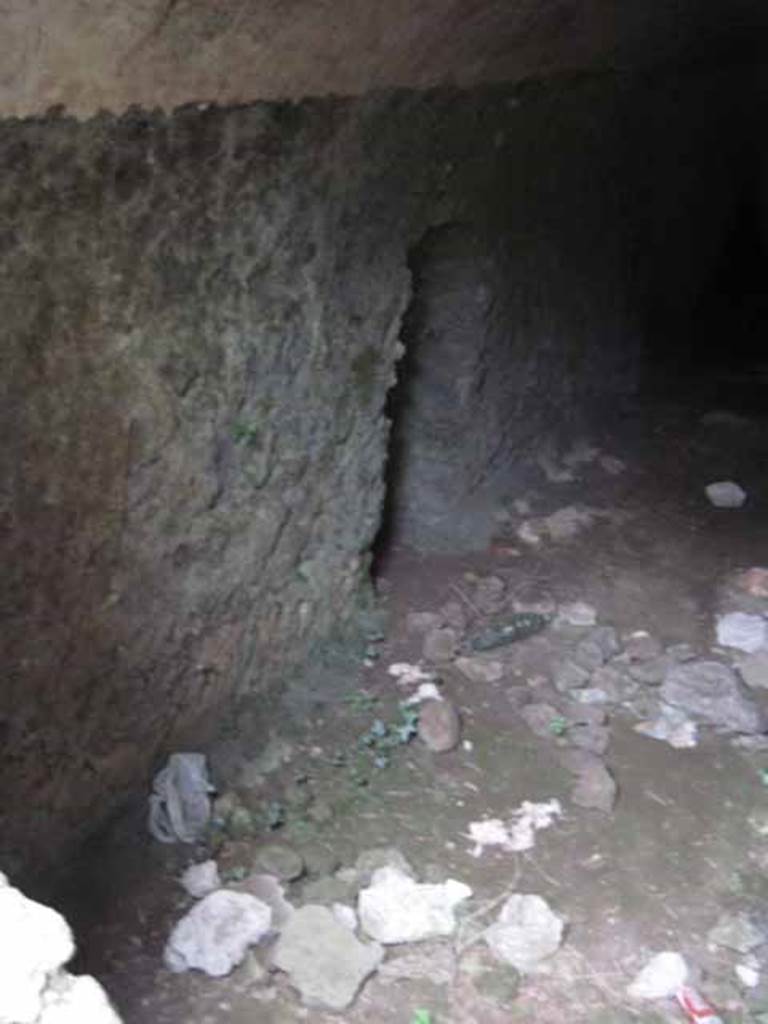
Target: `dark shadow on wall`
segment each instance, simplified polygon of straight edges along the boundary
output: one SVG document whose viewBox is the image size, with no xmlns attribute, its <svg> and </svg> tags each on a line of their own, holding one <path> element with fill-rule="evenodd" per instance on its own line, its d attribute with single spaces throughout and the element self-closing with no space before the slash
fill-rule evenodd
<svg viewBox="0 0 768 1024">
<path fill-rule="evenodd" d="M 491 295 L 484 282 L 488 275 L 488 251 L 477 229 L 468 223 L 450 222 L 430 227 L 408 252 L 407 263 L 412 279 L 412 299 L 403 317 L 400 337 L 405 351 L 397 366 L 397 382 L 388 395 L 386 414 L 391 426 L 386 473 L 386 494 L 382 523 L 374 548 L 374 573 L 380 566 L 390 548 L 401 542 L 410 542 L 433 522 L 437 531 L 457 493 L 472 491 L 471 469 L 454 457 L 463 428 L 472 403 L 466 389 L 476 392 L 483 385 L 482 342 Z"/>
</svg>

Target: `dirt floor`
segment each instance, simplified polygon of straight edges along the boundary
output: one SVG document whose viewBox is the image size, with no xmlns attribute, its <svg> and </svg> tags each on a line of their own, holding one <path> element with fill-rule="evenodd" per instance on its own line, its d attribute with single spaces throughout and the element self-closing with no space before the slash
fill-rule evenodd
<svg viewBox="0 0 768 1024">
<path fill-rule="evenodd" d="M 702 726 L 696 747 L 681 750 L 634 731 L 652 683 L 632 701 L 606 703 L 609 742 L 603 758 L 619 789 L 613 810 L 588 809 L 572 803 L 573 779 L 562 763 L 574 700 L 551 686 L 554 667 L 589 628 L 550 623 L 541 633 L 483 654 L 504 668 L 495 682 L 473 682 L 452 662 L 430 666 L 423 657 L 424 634 L 409 614 L 427 611 L 460 621 L 459 642 L 526 609 L 552 614 L 572 601 L 593 605 L 599 625 L 615 626 L 621 641 L 643 629 L 665 646 L 688 643 L 698 656 L 711 655 L 724 583 L 737 571 L 768 564 L 768 433 L 765 420 L 708 404 L 637 412 L 609 435 L 590 435 L 590 444 L 623 462 L 575 461 L 572 480 L 552 482 L 553 472 L 533 467 L 529 493 L 513 495 L 500 511 L 498 540 L 489 551 L 463 557 L 423 556 L 393 547 L 379 565 L 377 585 L 385 614 L 381 637 L 372 630 L 368 652 L 337 652 L 315 667 L 315 686 L 291 685 L 279 707 L 244 707 L 211 758 L 219 777 L 233 777 L 246 760 L 254 770 L 251 791 L 236 794 L 253 811 L 267 807 L 274 829 L 237 840 L 225 835 L 211 848 L 170 847 L 147 841 L 142 818 L 128 818 L 87 850 L 56 898 L 78 933 L 82 952 L 77 966 L 102 980 L 127 1024 L 230 1024 L 346 1021 L 350 1024 L 462 1024 L 662 1021 L 686 1019 L 671 999 L 639 1004 L 627 997 L 626 986 L 652 955 L 666 949 L 683 953 L 702 991 L 726 1021 L 768 1020 L 768 952 L 765 945 L 746 955 L 713 942 L 708 934 L 723 914 L 747 911 L 762 928 L 768 923 L 768 839 L 756 825 L 768 811 L 768 750 L 735 746 L 733 735 Z M 352 866 L 362 850 L 396 846 L 422 880 L 458 879 L 474 890 L 456 936 L 387 950 L 388 962 L 409 954 L 401 969 L 372 975 L 351 1007 L 338 1015 L 303 1006 L 284 974 L 269 972 L 269 947 L 259 947 L 229 976 L 218 980 L 196 972 L 172 974 L 163 965 L 163 948 L 173 925 L 193 902 L 177 884 L 181 868 L 214 853 L 225 878 L 241 880 L 266 842 L 286 844 L 305 858 L 306 876 L 285 886 L 288 900 L 301 906 L 305 884 Z M 434 754 L 416 737 L 386 752 L 387 763 L 376 768 L 372 723 L 402 721 L 399 703 L 416 689 L 396 682 L 387 667 L 402 661 L 434 669 L 442 694 L 460 710 L 462 740 L 454 751 Z M 568 924 L 561 950 L 525 977 L 493 961 L 480 935 L 511 892 L 539 894 Z M 469 823 L 488 818 L 508 819 L 523 801 L 560 800 L 564 813 L 523 853 L 490 847 L 474 857 Z M 522 522 L 575 505 L 597 514 L 569 540 L 525 544 L 517 534 Z M 703 486 L 720 478 L 738 480 L 750 497 L 738 511 L 712 508 L 704 497 Z M 544 700 L 557 703 L 558 719 L 538 736 L 520 715 L 523 707 Z M 760 981 L 750 989 L 734 971 L 737 964 L 753 968 Z M 336 880 L 341 903 L 347 874 Z M 749 691 L 760 705 L 768 691 Z"/>
</svg>

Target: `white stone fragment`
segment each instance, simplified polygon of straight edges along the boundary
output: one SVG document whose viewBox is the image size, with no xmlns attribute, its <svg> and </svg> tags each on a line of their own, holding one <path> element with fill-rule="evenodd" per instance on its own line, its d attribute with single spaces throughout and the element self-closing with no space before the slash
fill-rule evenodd
<svg viewBox="0 0 768 1024">
<path fill-rule="evenodd" d="M 538 895 L 524 894 L 515 894 L 506 901 L 496 922 L 486 930 L 483 937 L 488 946 L 497 957 L 522 972 L 530 972 L 559 949 L 565 925 L 565 920 L 555 914 L 544 899 Z"/>
<path fill-rule="evenodd" d="M 741 486 L 732 481 L 720 481 L 709 484 L 704 490 L 709 501 L 714 507 L 726 509 L 735 509 L 743 506 L 747 498 L 747 494 Z"/>
<path fill-rule="evenodd" d="M 218 890 L 203 898 L 175 926 L 165 948 L 164 959 L 167 967 L 175 973 L 197 968 L 214 977 L 223 977 L 242 961 L 249 947 L 258 943 L 270 930 L 272 914 L 270 907 L 256 898 L 246 893 Z"/>
<path fill-rule="evenodd" d="M 576 626 L 592 626 L 596 624 L 597 620 L 597 614 L 594 607 L 584 602 L 574 602 L 569 604 L 561 605 L 558 610 L 557 620 L 561 623 Z"/>
<path fill-rule="evenodd" d="M 716 625 L 717 641 L 719 645 L 735 648 L 750 654 L 768 646 L 768 624 L 761 616 L 742 612 L 732 612 L 724 615 L 718 616 Z"/>
<path fill-rule="evenodd" d="M 457 905 L 471 896 L 472 890 L 461 882 L 450 879 L 440 884 L 419 884 L 399 869 L 392 867 L 385 867 L 375 872 L 370 887 L 361 890 L 358 899 L 358 914 L 362 928 L 372 938 L 385 945 L 409 942 L 416 942 L 435 937 L 452 935 L 456 928 L 455 909 Z"/>
<path fill-rule="evenodd" d="M 631 998 L 652 1000 L 672 997 L 685 983 L 688 976 L 688 967 L 683 957 L 677 952 L 665 951 L 654 956 L 639 973 L 628 987 L 627 992 Z"/>
<path fill-rule="evenodd" d="M 443 696 L 435 683 L 430 682 L 420 684 L 416 692 L 406 699 L 404 703 L 410 706 L 419 704 L 428 700 L 444 700 Z"/>
<path fill-rule="evenodd" d="M 752 989 L 759 985 L 761 976 L 759 970 L 751 964 L 737 964 L 734 969 L 740 983 L 746 987 Z"/>
<path fill-rule="evenodd" d="M 43 994 L 42 1013 L 35 1024 L 120 1024 L 120 1019 L 110 1004 L 104 991 L 96 980 L 89 976 L 73 977 L 62 971 L 60 976 L 53 980 Z"/>
<path fill-rule="evenodd" d="M 41 998 L 49 975 L 66 963 L 74 955 L 75 947 L 71 931 L 63 917 L 53 909 L 29 899 L 18 890 L 9 885 L 5 876 L 0 875 L 0 1022 L 11 1024 L 30 1024 L 37 1021 L 40 1011 Z"/>
<path fill-rule="evenodd" d="M 356 932 L 358 925 L 358 921 L 356 912 L 354 908 L 343 903 L 335 902 L 331 905 L 331 910 L 334 917 L 337 922 L 347 928 L 352 932 Z"/>
<path fill-rule="evenodd" d="M 182 875 L 180 881 L 182 886 L 191 897 L 199 899 L 221 887 L 221 883 L 216 862 L 213 859 L 189 866 Z"/>
</svg>

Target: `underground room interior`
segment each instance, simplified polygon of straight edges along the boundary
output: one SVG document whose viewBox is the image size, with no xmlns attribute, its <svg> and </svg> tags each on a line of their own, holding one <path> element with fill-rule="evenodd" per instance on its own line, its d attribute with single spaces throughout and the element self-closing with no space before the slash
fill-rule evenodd
<svg viewBox="0 0 768 1024">
<path fill-rule="evenodd" d="M 768 10 L 758 0 L 666 0 L 632 7 L 599 0 L 339 0 L 335 2 L 11 0 L 0 9 L 0 319 L 2 448 L 0 630 L 0 1024 L 369 1024 L 768 1022 L 768 143 Z"/>
</svg>

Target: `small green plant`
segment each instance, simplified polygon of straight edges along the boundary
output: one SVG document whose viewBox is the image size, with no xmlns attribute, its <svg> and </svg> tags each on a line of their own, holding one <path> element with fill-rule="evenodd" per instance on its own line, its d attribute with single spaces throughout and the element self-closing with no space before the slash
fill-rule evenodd
<svg viewBox="0 0 768 1024">
<path fill-rule="evenodd" d="M 260 437 L 260 431 L 258 427 L 254 422 L 244 421 L 239 421 L 234 424 L 233 431 L 233 439 L 236 443 L 244 445 L 248 447 L 254 447 L 259 443 Z"/>
<path fill-rule="evenodd" d="M 568 720 L 561 716 L 559 716 L 552 719 L 549 724 L 549 731 L 555 736 L 561 737 L 566 733 L 569 726 Z"/>
<path fill-rule="evenodd" d="M 284 825 L 286 818 L 286 813 L 284 805 L 280 801 L 274 800 L 268 802 L 264 809 L 264 824 L 270 831 L 274 831 Z"/>
<path fill-rule="evenodd" d="M 360 690 L 343 697 L 343 703 L 356 713 L 368 713 L 372 712 L 379 699 L 371 695 L 364 690 Z"/>
<path fill-rule="evenodd" d="M 221 875 L 222 882 L 230 883 L 243 881 L 248 875 L 249 871 L 245 866 L 234 866 L 224 870 Z"/>
<path fill-rule="evenodd" d="M 432 1016 L 429 1010 L 423 1009 L 418 1009 L 414 1011 L 410 1024 L 433 1024 Z"/>
<path fill-rule="evenodd" d="M 361 748 L 366 748 L 370 750 L 373 756 L 373 763 L 376 768 L 384 768 L 389 765 L 391 757 L 391 751 L 399 746 L 407 745 L 417 733 L 418 729 L 419 713 L 417 708 L 402 702 L 399 706 L 399 719 L 391 723 L 386 723 L 380 719 L 376 719 L 369 730 L 360 737 L 358 744 Z"/>
</svg>

